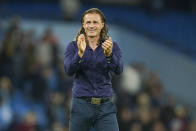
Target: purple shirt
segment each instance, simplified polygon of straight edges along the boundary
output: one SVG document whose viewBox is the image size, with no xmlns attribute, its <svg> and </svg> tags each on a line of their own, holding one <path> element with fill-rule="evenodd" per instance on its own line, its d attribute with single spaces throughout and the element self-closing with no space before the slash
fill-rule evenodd
<svg viewBox="0 0 196 131">
<path fill-rule="evenodd" d="M 118 75 L 123 72 L 123 65 L 121 59 L 121 52 L 119 47 L 117 43 L 113 42 L 113 49 L 111 58 L 107 60 L 103 50 L 100 43 L 99 46 L 93 51 L 87 44 L 84 54 L 82 58 L 79 57 L 78 53 L 78 49 L 76 41 L 71 41 L 68 45 L 64 54 L 65 55 L 64 62 L 64 68 L 66 73 L 70 76 L 74 75 L 74 80 L 72 92 L 74 97 L 84 97 L 82 96 L 89 97 L 112 97 L 113 95 L 112 83 L 111 82 L 112 76 L 112 72 L 113 72 Z"/>
</svg>

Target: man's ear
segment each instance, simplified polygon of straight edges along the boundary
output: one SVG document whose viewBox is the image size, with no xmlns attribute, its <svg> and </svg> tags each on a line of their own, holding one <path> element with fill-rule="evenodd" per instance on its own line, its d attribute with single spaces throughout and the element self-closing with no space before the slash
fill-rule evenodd
<svg viewBox="0 0 196 131">
<path fill-rule="evenodd" d="M 103 29 L 104 25 L 103 21 L 102 23 L 102 28 L 100 29 Z"/>
<path fill-rule="evenodd" d="M 85 30 L 82 26 L 82 32 L 80 33 L 85 34 Z"/>
</svg>

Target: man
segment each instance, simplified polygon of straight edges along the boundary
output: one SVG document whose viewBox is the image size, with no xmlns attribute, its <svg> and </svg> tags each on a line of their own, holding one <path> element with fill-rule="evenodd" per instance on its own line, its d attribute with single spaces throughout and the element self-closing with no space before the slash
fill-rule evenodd
<svg viewBox="0 0 196 131">
<path fill-rule="evenodd" d="M 108 37 L 108 29 L 106 25 L 106 20 L 104 14 L 100 10 L 96 8 L 92 8 L 84 12 L 81 18 L 81 28 L 78 33 L 76 40 L 69 43 L 66 49 L 65 54 L 64 64 L 65 72 L 70 76 L 74 75 L 74 82 L 72 92 L 72 104 L 70 118 L 70 131 L 89 131 L 91 127 L 94 127 L 96 131 L 119 131 L 117 122 L 116 113 L 116 108 L 114 104 L 111 99 L 113 92 L 111 81 L 112 77 L 112 71 L 116 74 L 122 73 L 123 69 L 121 58 L 121 54 L 119 46 L 114 42 L 112 41 L 111 37 Z"/>
</svg>

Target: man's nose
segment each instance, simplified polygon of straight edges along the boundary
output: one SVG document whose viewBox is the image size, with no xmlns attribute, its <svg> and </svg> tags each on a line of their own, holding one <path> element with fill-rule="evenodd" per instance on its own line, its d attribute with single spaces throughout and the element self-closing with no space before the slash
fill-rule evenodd
<svg viewBox="0 0 196 131">
<path fill-rule="evenodd" d="M 94 23 L 90 23 L 89 26 L 90 27 L 94 27 Z"/>
</svg>

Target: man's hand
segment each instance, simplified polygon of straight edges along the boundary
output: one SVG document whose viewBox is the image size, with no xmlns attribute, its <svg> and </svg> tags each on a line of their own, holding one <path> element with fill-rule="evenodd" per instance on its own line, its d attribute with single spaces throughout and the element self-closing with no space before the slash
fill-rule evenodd
<svg viewBox="0 0 196 131">
<path fill-rule="evenodd" d="M 84 52 L 86 48 L 86 43 L 84 34 L 81 34 L 78 38 L 77 42 L 78 50 L 78 54 L 81 59 L 84 54 Z"/>
<path fill-rule="evenodd" d="M 112 53 L 113 43 L 111 37 L 108 37 L 110 38 L 103 43 L 102 44 L 102 48 L 104 49 L 104 53 L 106 57 L 109 57 Z"/>
</svg>

